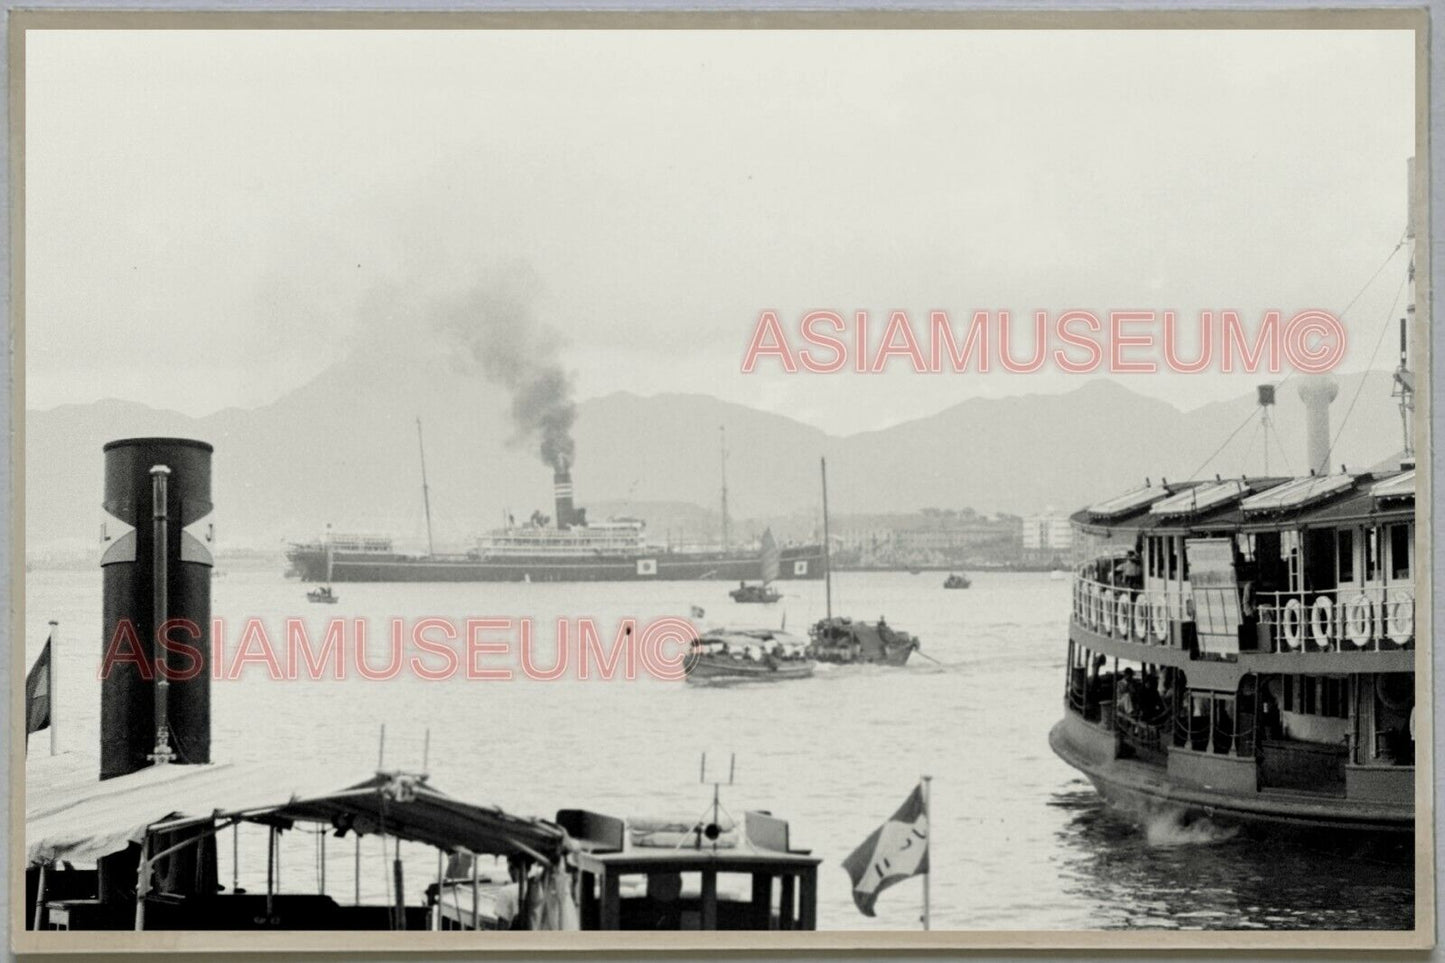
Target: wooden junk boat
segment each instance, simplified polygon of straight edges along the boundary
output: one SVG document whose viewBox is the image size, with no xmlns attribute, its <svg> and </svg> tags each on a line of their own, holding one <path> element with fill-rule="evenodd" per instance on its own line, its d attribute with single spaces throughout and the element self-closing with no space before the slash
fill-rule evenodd
<svg viewBox="0 0 1445 963">
<path fill-rule="evenodd" d="M 904 666 L 914 651 L 922 647 L 917 637 L 889 626 L 881 615 L 876 624 L 833 615 L 831 571 L 825 573 L 826 615 L 809 629 L 810 643 L 807 650 L 808 655 L 819 662 L 834 664 L 877 664 L 899 667 Z M 826 460 L 820 460 L 821 472 L 825 554 L 830 545 L 828 534 L 829 521 L 827 495 Z"/>
<path fill-rule="evenodd" d="M 729 592 L 730 597 L 737 603 L 756 603 L 771 604 L 781 599 L 781 594 L 770 584 L 778 578 L 780 563 L 780 552 L 769 528 L 764 533 L 761 547 L 762 581 L 755 584 L 740 581 L 738 588 Z"/>
<path fill-rule="evenodd" d="M 966 589 L 971 587 L 971 580 L 965 575 L 957 573 L 951 573 L 946 579 L 943 584 L 943 588 L 948 589 Z"/>
</svg>

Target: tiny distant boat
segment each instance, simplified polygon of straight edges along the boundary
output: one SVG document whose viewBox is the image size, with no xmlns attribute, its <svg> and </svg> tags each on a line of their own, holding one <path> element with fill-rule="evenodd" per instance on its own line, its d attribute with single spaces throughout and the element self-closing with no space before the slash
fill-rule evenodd
<svg viewBox="0 0 1445 963">
<path fill-rule="evenodd" d="M 922 569 L 919 567 L 909 567 L 907 570 L 910 575 L 917 575 L 921 573 Z"/>
<path fill-rule="evenodd" d="M 803 640 L 779 630 L 750 629 L 746 630 L 716 630 L 705 633 L 694 641 L 692 648 L 684 663 L 687 681 L 697 683 L 772 682 L 806 678 L 813 675 L 815 664 L 806 654 L 807 645 Z"/>
<path fill-rule="evenodd" d="M 971 585 L 971 581 L 964 575 L 956 573 L 951 573 L 944 582 L 943 587 L 946 589 L 968 589 Z"/>
<path fill-rule="evenodd" d="M 728 593 L 735 602 L 769 604 L 778 601 L 782 596 L 770 585 L 778 576 L 780 560 L 780 553 L 770 529 L 766 529 L 762 538 L 762 582 L 757 584 L 740 582 L 738 588 Z"/>
<path fill-rule="evenodd" d="M 1061 581 L 1065 580 L 1067 573 L 1061 569 L 1054 569 L 1050 571 L 1050 581 Z"/>
<path fill-rule="evenodd" d="M 327 558 L 327 584 L 307 592 L 308 601 L 313 603 L 334 604 L 339 600 L 332 589 L 330 583 L 333 564 L 333 555 L 328 547 Z"/>
</svg>

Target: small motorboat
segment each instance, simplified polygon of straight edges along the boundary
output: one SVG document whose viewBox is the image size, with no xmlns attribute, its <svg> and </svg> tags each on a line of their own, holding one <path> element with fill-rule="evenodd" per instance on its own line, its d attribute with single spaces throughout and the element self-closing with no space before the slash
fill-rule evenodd
<svg viewBox="0 0 1445 963">
<path fill-rule="evenodd" d="M 761 629 L 725 630 L 708 631 L 693 641 L 692 647 L 684 663 L 687 681 L 695 683 L 775 682 L 807 678 L 813 675 L 815 663 L 808 655 L 805 641 L 780 630 Z"/>
<path fill-rule="evenodd" d="M 313 603 L 334 604 L 339 601 L 339 597 L 335 594 L 330 586 L 322 586 L 307 593 L 308 601 Z"/>
<path fill-rule="evenodd" d="M 740 583 L 738 588 L 734 589 L 729 592 L 730 597 L 736 602 L 743 603 L 757 603 L 768 604 L 776 602 L 781 598 L 781 594 L 766 583 L 751 584 L 747 583 Z"/>
<path fill-rule="evenodd" d="M 971 582 L 966 575 L 955 573 L 951 573 L 944 582 L 943 587 L 946 589 L 966 589 L 971 586 Z"/>
</svg>

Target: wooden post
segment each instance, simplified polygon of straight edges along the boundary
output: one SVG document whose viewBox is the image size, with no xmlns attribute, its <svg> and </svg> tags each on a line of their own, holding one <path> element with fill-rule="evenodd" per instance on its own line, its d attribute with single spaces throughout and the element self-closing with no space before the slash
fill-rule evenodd
<svg viewBox="0 0 1445 963">
<path fill-rule="evenodd" d="M 37 893 L 33 916 L 32 930 L 39 931 L 42 927 L 46 894 L 46 871 L 47 867 L 46 863 L 41 863 L 38 870 Z M 55 657 L 52 649 L 52 664 Z"/>
<path fill-rule="evenodd" d="M 399 853 L 400 836 L 395 840 L 393 865 L 395 930 L 406 930 L 406 925 L 404 886 L 404 873 L 403 866 Z"/>
<path fill-rule="evenodd" d="M 808 931 L 816 930 L 816 900 L 817 888 L 816 867 L 810 866 L 803 870 L 800 880 L 800 895 L 801 905 L 799 911 L 799 928 Z"/>
<path fill-rule="evenodd" d="M 437 887 L 432 930 L 439 932 L 442 928 L 442 899 L 445 876 L 445 852 L 439 847 L 437 851 Z"/>
<path fill-rule="evenodd" d="M 772 930 L 772 877 L 770 873 L 764 872 L 755 872 L 752 877 L 752 894 L 751 903 L 754 915 L 754 927 L 758 929 Z"/>
<path fill-rule="evenodd" d="M 150 867 L 148 858 L 150 841 L 148 832 L 142 842 L 137 875 L 135 919 L 134 927 L 135 931 L 144 931 L 145 915 L 145 898 L 149 888 Z"/>
<path fill-rule="evenodd" d="M 472 912 L 472 930 L 479 930 L 479 872 L 477 855 L 474 851 L 470 856 Z"/>
<path fill-rule="evenodd" d="M 717 929 L 717 879 L 716 870 L 702 870 L 701 877 L 701 930 L 706 931 L 713 931 Z"/>
<path fill-rule="evenodd" d="M 601 916 L 599 929 L 606 930 L 620 930 L 620 884 L 618 876 L 604 868 L 602 878 L 602 895 Z"/>
<path fill-rule="evenodd" d="M 795 906 L 796 899 L 795 890 L 795 878 L 792 874 L 782 875 L 780 882 L 780 905 L 779 928 L 783 930 L 792 930 L 796 919 Z"/>
</svg>

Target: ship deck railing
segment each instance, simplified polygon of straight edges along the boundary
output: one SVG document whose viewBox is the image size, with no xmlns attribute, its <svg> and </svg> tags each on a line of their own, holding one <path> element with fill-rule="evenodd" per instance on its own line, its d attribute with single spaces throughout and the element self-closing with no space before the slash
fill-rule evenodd
<svg viewBox="0 0 1445 963">
<path fill-rule="evenodd" d="M 1211 587 L 1171 593 L 1137 584 L 1110 584 L 1075 575 L 1073 587 L 1072 621 L 1077 625 L 1104 636 L 1137 643 L 1167 646 L 1179 633 L 1172 627 L 1194 623 L 1196 599 L 1223 593 L 1223 606 L 1238 613 L 1239 625 L 1246 629 L 1243 650 L 1283 654 L 1300 653 L 1409 650 L 1415 646 L 1415 593 L 1413 584 L 1336 587 L 1322 590 L 1241 592 L 1237 587 Z"/>
</svg>

